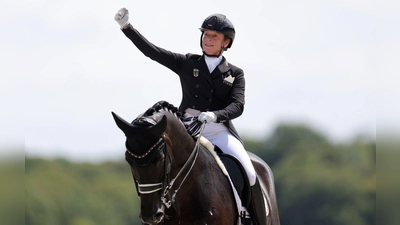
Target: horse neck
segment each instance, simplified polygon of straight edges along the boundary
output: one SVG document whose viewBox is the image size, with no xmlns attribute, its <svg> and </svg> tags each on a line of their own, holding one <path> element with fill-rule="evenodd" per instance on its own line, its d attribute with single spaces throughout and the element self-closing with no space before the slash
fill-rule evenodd
<svg viewBox="0 0 400 225">
<path fill-rule="evenodd" d="M 169 144 L 170 151 L 172 158 L 174 162 L 177 166 L 184 164 L 184 163 L 193 151 L 195 144 L 194 140 L 188 133 L 182 122 L 173 115 L 169 113 L 166 113 L 168 123 L 167 124 L 167 128 L 165 132 L 166 137 L 170 143 Z"/>
</svg>

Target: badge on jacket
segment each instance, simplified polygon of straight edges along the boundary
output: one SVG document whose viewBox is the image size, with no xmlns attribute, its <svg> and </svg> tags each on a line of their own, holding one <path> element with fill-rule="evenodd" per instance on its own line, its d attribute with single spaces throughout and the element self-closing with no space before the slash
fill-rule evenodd
<svg viewBox="0 0 400 225">
<path fill-rule="evenodd" d="M 235 78 L 230 75 L 229 76 L 224 78 L 223 83 L 227 85 L 232 86 L 233 82 L 234 82 Z"/>
<path fill-rule="evenodd" d="M 193 69 L 193 75 L 194 77 L 198 77 L 199 74 L 199 70 L 197 69 Z"/>
</svg>

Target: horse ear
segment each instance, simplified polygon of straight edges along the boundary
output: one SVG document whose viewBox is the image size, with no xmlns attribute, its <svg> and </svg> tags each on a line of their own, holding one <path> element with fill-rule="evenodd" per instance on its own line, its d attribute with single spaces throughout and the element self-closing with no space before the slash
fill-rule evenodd
<svg viewBox="0 0 400 225">
<path fill-rule="evenodd" d="M 126 135 L 127 135 L 133 126 L 133 125 L 128 122 L 113 112 L 112 111 L 112 115 L 117 125 L 125 134 Z"/>
<path fill-rule="evenodd" d="M 150 133 L 155 136 L 158 137 L 162 135 L 166 129 L 167 125 L 167 119 L 165 115 L 163 115 L 162 119 L 155 125 L 151 128 Z"/>
</svg>

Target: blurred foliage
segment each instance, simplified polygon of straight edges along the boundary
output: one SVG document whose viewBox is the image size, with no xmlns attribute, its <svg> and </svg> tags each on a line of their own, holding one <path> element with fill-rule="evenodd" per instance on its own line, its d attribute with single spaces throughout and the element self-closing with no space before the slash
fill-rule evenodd
<svg viewBox="0 0 400 225">
<path fill-rule="evenodd" d="M 356 138 L 349 143 L 333 144 L 322 135 L 306 126 L 281 124 L 275 130 L 271 136 L 263 140 L 244 139 L 247 150 L 254 152 L 266 161 L 271 167 L 274 173 L 281 221 L 281 225 L 314 224 L 369 225 L 375 224 L 376 188 L 376 143 L 360 138 Z M 26 167 L 25 192 L 26 198 L 25 225 L 55 224 L 60 225 L 78 225 L 141 224 L 138 218 L 139 212 L 139 202 L 127 162 L 107 162 L 96 164 L 70 162 L 62 159 L 49 160 L 26 158 Z"/>
<path fill-rule="evenodd" d="M 72 225 L 94 225 L 111 224 L 132 225 L 134 221 L 138 221 L 139 210 L 138 200 L 128 164 L 124 163 L 114 163 L 108 162 L 100 164 L 76 163 L 69 162 L 61 159 L 52 161 L 39 159 L 28 159 L 26 161 L 26 225 L 43 224 Z"/>
<path fill-rule="evenodd" d="M 276 128 L 272 135 L 265 142 L 261 149 L 256 153 L 264 159 L 271 167 L 274 173 L 281 220 L 281 224 L 299 225 L 312 224 L 337 225 L 335 224 L 364 225 L 375 224 L 376 188 L 376 145 L 361 138 L 357 138 L 348 144 L 333 144 L 320 134 L 303 125 L 288 125 L 282 124 Z"/>
<path fill-rule="evenodd" d="M 24 224 L 24 220 L 25 216 L 24 211 L 25 207 L 24 188 L 24 162 L 23 158 L 17 157 L 7 157 L 5 158 L 0 158 L 0 224 L 17 225 Z"/>
<path fill-rule="evenodd" d="M 394 133 L 390 135 L 378 136 L 377 149 L 377 171 L 378 177 L 377 182 L 379 185 L 377 189 L 377 224 L 391 224 L 395 225 L 400 224 L 400 213 L 399 215 L 400 207 L 400 178 L 399 174 L 400 170 L 400 134 L 393 135 Z"/>
</svg>

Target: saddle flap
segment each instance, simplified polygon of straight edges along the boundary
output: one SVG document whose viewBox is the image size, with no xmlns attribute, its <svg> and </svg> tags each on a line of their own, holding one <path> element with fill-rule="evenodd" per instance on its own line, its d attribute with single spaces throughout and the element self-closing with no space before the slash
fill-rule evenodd
<svg viewBox="0 0 400 225">
<path fill-rule="evenodd" d="M 251 195 L 251 191 L 249 182 L 245 171 L 239 160 L 235 157 L 231 155 L 222 153 L 219 152 L 218 155 L 226 168 L 232 181 L 237 192 L 242 202 L 242 205 L 247 208 L 249 206 Z"/>
</svg>

